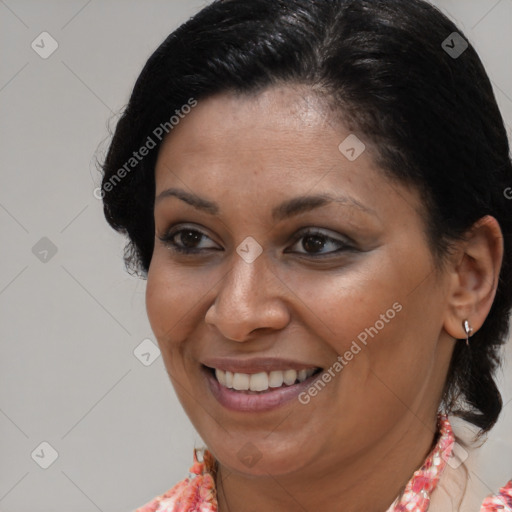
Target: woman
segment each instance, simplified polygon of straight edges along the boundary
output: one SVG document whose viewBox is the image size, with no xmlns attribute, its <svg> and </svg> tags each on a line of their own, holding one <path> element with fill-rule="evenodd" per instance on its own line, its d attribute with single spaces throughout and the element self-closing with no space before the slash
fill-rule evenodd
<svg viewBox="0 0 512 512">
<path fill-rule="evenodd" d="M 512 511 L 512 481 L 493 496 L 484 495 L 464 463 L 471 446 L 455 438 L 448 416 L 462 418 L 481 435 L 493 428 L 503 404 L 493 376 L 507 332 L 512 296 L 511 203 L 504 192 L 512 180 L 507 134 L 488 79 L 479 58 L 460 30 L 434 7 L 420 0 L 234 0 L 213 2 L 170 35 L 147 61 L 119 123 L 103 166 L 102 194 L 107 222 L 129 237 L 125 258 L 127 268 L 147 279 L 146 310 L 175 391 L 207 447 L 201 459 L 195 451 L 190 476 L 137 511 L 373 511 Z"/>
</svg>

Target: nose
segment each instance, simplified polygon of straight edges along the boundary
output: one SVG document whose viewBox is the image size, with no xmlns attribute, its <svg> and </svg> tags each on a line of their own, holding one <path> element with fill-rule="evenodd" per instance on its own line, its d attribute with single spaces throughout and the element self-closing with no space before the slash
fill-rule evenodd
<svg viewBox="0 0 512 512">
<path fill-rule="evenodd" d="M 263 254 L 249 264 L 235 253 L 231 269 L 220 282 L 218 292 L 214 301 L 205 315 L 205 323 L 215 326 L 225 338 L 240 342 L 247 341 L 255 330 L 281 330 L 289 323 L 290 317 L 289 311 L 283 296 L 286 292 L 286 287 L 269 267 Z"/>
</svg>

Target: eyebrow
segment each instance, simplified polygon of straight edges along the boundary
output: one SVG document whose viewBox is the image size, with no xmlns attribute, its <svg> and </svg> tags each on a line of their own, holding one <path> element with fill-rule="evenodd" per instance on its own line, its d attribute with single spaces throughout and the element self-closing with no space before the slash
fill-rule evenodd
<svg viewBox="0 0 512 512">
<path fill-rule="evenodd" d="M 285 219 L 332 203 L 336 203 L 353 206 L 371 215 L 377 216 L 376 211 L 364 205 L 354 198 L 349 196 L 335 196 L 325 193 L 320 194 L 296 197 L 285 201 L 272 209 L 271 215 L 274 222 L 281 221 Z M 187 191 L 175 188 L 171 188 L 163 191 L 156 197 L 155 204 L 168 197 L 175 197 L 183 201 L 197 209 L 212 215 L 217 215 L 220 210 L 218 204 Z"/>
</svg>

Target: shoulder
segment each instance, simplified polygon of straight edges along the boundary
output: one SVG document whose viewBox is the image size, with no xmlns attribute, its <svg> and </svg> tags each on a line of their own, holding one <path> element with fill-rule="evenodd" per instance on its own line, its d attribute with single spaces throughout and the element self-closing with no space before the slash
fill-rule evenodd
<svg viewBox="0 0 512 512">
<path fill-rule="evenodd" d="M 487 497 L 484 501 L 481 508 L 480 512 L 512 512 L 512 478 L 504 487 L 500 488 L 499 493 L 495 495 Z"/>
</svg>

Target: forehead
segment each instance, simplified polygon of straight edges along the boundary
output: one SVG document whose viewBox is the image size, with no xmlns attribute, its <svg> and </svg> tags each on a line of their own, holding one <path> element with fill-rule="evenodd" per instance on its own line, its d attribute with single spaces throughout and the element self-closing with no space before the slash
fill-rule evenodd
<svg viewBox="0 0 512 512">
<path fill-rule="evenodd" d="M 227 145 L 234 151 L 237 147 L 246 151 L 261 151 L 281 149 L 282 154 L 289 146 L 294 150 L 299 150 L 305 139 L 314 138 L 317 145 L 329 144 L 326 131 L 333 129 L 321 98 L 305 88 L 296 88 L 281 86 L 267 89 L 259 93 L 249 95 L 226 92 L 199 101 L 196 107 L 182 119 L 164 141 L 160 152 L 169 151 L 173 153 L 200 151 L 214 152 L 215 148 L 219 148 L 218 152 L 225 155 L 223 151 Z"/>
<path fill-rule="evenodd" d="M 337 147 L 349 133 L 342 125 L 333 123 L 322 98 L 304 87 L 278 86 L 250 95 L 227 92 L 199 101 L 189 114 L 185 115 L 164 140 L 159 152 L 156 171 L 158 179 L 166 180 L 171 169 L 175 174 L 185 168 L 189 177 L 195 168 L 205 172 L 202 179 L 206 179 L 218 170 L 224 175 L 234 174 L 243 175 L 250 171 L 264 170 L 274 174 L 275 180 L 291 171 L 297 179 L 344 165 L 343 158 Z"/>
<path fill-rule="evenodd" d="M 398 185 L 389 181 L 375 164 L 369 144 L 347 129 L 339 119 L 335 120 L 325 100 L 310 89 L 303 87 L 275 86 L 254 95 L 223 93 L 199 101 L 189 114 L 185 115 L 164 140 L 160 149 L 156 169 L 156 196 L 166 188 L 178 185 L 218 197 L 236 191 L 236 200 L 254 199 L 255 195 L 265 202 L 271 197 L 297 195 L 313 192 L 339 191 L 348 193 L 364 204 L 393 208 L 392 200 L 404 199 L 405 190 L 400 190 L 398 197 L 392 198 L 389 188 L 396 190 Z M 356 159 L 348 158 L 343 151 L 348 144 L 356 150 Z M 409 203 L 416 203 L 415 198 L 408 197 Z"/>
</svg>

